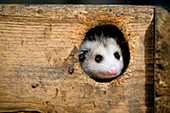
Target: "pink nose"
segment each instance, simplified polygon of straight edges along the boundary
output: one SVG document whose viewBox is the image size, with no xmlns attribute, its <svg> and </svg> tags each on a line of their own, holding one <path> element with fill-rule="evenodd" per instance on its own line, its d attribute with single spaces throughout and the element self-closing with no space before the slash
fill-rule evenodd
<svg viewBox="0 0 170 113">
<path fill-rule="evenodd" d="M 110 66 L 109 69 L 109 74 L 114 75 L 116 75 L 117 74 L 119 69 L 118 69 L 116 65 L 114 65 L 114 64 Z"/>
</svg>

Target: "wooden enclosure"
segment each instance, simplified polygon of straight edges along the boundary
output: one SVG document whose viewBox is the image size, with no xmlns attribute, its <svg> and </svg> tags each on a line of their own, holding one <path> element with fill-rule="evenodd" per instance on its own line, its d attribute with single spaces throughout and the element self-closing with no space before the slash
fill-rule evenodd
<svg viewBox="0 0 170 113">
<path fill-rule="evenodd" d="M 168 19 L 170 14 L 160 8 L 149 6 L 108 5 L 0 5 L 0 112 L 33 111 L 41 112 L 70 113 L 136 113 L 154 112 L 154 76 L 156 71 L 154 67 L 155 43 L 155 29 L 162 29 L 154 26 L 158 25 L 160 16 L 155 12 L 164 13 Z M 83 71 L 79 63 L 78 56 L 79 49 L 82 42 L 87 31 L 98 25 L 116 25 L 122 32 L 128 43 L 130 51 L 130 63 L 125 73 L 118 78 L 108 83 L 103 83 L 97 82 L 87 76 Z M 157 17 L 156 23 L 155 21 L 155 17 Z"/>
</svg>

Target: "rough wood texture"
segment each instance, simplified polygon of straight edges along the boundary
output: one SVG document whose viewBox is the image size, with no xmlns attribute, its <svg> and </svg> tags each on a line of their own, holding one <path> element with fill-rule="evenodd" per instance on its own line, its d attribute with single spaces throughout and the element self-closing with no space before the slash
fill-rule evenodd
<svg viewBox="0 0 170 113">
<path fill-rule="evenodd" d="M 9 111 L 31 111 L 48 112 L 71 113 L 83 113 L 92 112 L 101 113 L 105 112 L 110 113 L 135 113 L 153 112 L 153 31 L 154 7 L 143 6 L 93 5 L 33 5 L 29 6 L 19 5 L 0 5 L 0 86 L 0 112 Z M 125 37 L 129 44 L 130 52 L 130 63 L 126 72 L 121 76 L 119 78 L 108 83 L 98 83 L 88 77 L 81 68 L 78 61 L 78 51 L 86 32 L 93 27 L 105 24 L 116 25 L 123 32 Z M 121 16 L 116 16 L 116 12 L 121 12 Z"/>
<path fill-rule="evenodd" d="M 155 26 L 156 34 L 156 63 L 155 86 L 155 96 L 156 112 L 159 113 L 170 113 L 170 17 L 169 13 L 165 10 L 161 8 L 157 8 L 156 11 L 156 28 Z"/>
</svg>

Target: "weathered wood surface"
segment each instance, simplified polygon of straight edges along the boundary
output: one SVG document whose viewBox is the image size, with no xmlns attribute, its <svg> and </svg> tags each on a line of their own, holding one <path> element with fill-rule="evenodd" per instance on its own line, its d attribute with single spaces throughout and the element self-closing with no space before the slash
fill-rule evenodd
<svg viewBox="0 0 170 113">
<path fill-rule="evenodd" d="M 93 5 L 32 5 L 28 6 L 20 5 L 0 5 L 0 112 L 9 111 L 29 111 L 69 113 L 82 112 L 101 113 L 105 112 L 110 113 L 135 113 L 153 112 L 153 31 L 153 27 L 154 7 L 144 6 Z M 130 52 L 130 63 L 126 72 L 121 76 L 119 78 L 108 83 L 98 83 L 88 77 L 81 68 L 78 61 L 78 51 L 86 32 L 94 26 L 108 24 L 115 25 L 120 28 L 129 44 Z M 122 15 L 116 17 L 116 12 L 121 12 Z"/>
<path fill-rule="evenodd" d="M 156 22 L 155 25 L 156 25 L 155 29 L 156 41 L 155 40 L 156 48 L 156 60 L 155 81 L 155 103 L 156 107 L 155 111 L 158 113 L 170 113 L 170 17 L 169 13 L 165 10 L 161 8 L 157 8 L 156 10 L 156 14 L 155 18 Z"/>
</svg>

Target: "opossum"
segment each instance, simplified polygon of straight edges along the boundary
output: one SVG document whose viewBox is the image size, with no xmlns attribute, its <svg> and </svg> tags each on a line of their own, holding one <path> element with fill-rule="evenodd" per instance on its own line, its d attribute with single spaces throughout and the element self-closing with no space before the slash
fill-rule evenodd
<svg viewBox="0 0 170 113">
<path fill-rule="evenodd" d="M 98 82 L 109 82 L 114 79 L 116 78 L 124 72 L 127 67 L 129 63 L 129 56 L 130 58 L 128 45 L 127 43 L 122 32 L 115 26 L 113 25 L 103 25 L 101 26 L 95 26 L 97 27 L 91 29 L 87 32 L 85 37 L 80 48 L 79 57 L 80 64 L 87 75 Z"/>
</svg>

